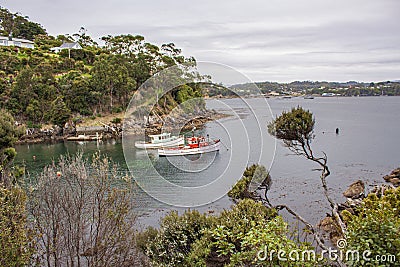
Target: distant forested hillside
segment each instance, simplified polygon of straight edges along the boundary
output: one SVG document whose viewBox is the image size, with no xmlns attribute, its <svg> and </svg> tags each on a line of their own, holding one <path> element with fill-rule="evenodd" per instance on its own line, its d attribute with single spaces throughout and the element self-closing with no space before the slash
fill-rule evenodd
<svg viewBox="0 0 400 267">
<path fill-rule="evenodd" d="M 324 93 L 333 93 L 344 96 L 367 96 L 390 95 L 388 96 L 400 95 L 400 82 L 396 81 L 387 81 L 375 83 L 374 82 L 366 83 L 353 81 L 345 82 L 307 81 L 296 81 L 288 83 L 283 83 L 271 82 L 265 81 L 267 82 L 260 82 L 232 85 L 230 88 L 234 91 L 240 90 L 244 92 L 252 92 L 254 89 L 254 84 L 259 88 L 262 93 L 276 92 L 284 95 L 287 94 L 297 93 L 306 94 L 313 94 L 320 95 Z"/>
</svg>

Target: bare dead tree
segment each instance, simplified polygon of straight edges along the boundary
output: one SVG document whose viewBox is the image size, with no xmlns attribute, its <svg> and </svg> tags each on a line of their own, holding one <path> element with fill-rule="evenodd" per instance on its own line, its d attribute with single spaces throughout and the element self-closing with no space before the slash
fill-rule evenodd
<svg viewBox="0 0 400 267">
<path fill-rule="evenodd" d="M 73 158 L 61 158 L 59 163 L 49 166 L 38 176 L 36 186 L 30 190 L 30 199 L 29 208 L 35 229 L 38 233 L 37 248 L 37 257 L 44 266 L 134 266 L 140 264 L 141 255 L 135 244 L 135 231 L 134 227 L 136 216 L 133 209 L 132 184 L 129 179 L 122 179 L 117 174 L 116 167 L 108 159 L 95 154 L 91 163 L 80 155 Z"/>
</svg>

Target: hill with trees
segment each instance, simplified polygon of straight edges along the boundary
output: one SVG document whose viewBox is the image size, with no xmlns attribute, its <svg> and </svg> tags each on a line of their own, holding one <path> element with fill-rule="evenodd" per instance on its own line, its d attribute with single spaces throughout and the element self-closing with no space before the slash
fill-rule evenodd
<svg viewBox="0 0 400 267">
<path fill-rule="evenodd" d="M 54 36 L 49 35 L 42 26 L 17 13 L 13 14 L 5 8 L 0 9 L 1 28 L 0 35 L 31 40 L 35 42 L 35 48 L 31 49 L 13 46 L 0 46 L 0 108 L 7 110 L 13 115 L 18 122 L 25 123 L 28 128 L 39 128 L 45 124 L 52 124 L 62 126 L 68 121 L 77 120 L 81 118 L 101 116 L 112 113 L 122 112 L 127 106 L 131 97 L 142 84 L 155 73 L 171 66 L 196 65 L 194 57 L 183 57 L 181 50 L 172 43 L 163 44 L 160 46 L 147 42 L 143 36 L 128 34 L 114 36 L 110 35 L 101 38 L 105 45 L 101 46 L 88 35 L 86 29 L 82 28 L 75 34 Z M 180 87 L 166 95 L 164 102 L 168 102 L 167 107 L 171 108 L 192 97 L 201 95 L 201 87 L 188 85 Z M 50 48 L 59 47 L 64 43 L 78 43 L 82 49 L 64 49 L 57 53 Z M 159 114 L 166 110 L 157 110 Z"/>
<path fill-rule="evenodd" d="M 0 35 L 5 36 L 10 36 L 16 38 L 21 38 L 33 41 L 36 36 L 40 34 L 46 34 L 46 30 L 39 24 L 31 21 L 29 21 L 29 17 L 21 15 L 19 12 L 15 13 L 12 13 L 8 10 L 6 8 L 0 7 Z"/>
<path fill-rule="evenodd" d="M 281 83 L 265 81 L 266 82 L 260 82 L 240 84 L 232 85 L 230 88 L 234 91 L 239 91 L 251 93 L 254 87 L 254 84 L 264 93 L 276 92 L 282 95 L 299 94 L 308 94 L 321 95 L 324 93 L 332 93 L 336 95 L 347 96 L 377 96 L 381 95 L 396 96 L 400 95 L 400 83 L 397 81 L 386 81 L 374 83 L 375 82 L 368 83 L 352 81 L 344 82 L 311 81 L 296 81 L 288 83 Z"/>
</svg>

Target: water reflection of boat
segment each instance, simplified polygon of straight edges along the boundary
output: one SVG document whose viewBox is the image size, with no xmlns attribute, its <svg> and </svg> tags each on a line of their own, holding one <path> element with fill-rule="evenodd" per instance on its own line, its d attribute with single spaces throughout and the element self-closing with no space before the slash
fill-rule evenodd
<svg viewBox="0 0 400 267">
<path fill-rule="evenodd" d="M 219 139 L 214 140 L 210 140 L 202 136 L 195 136 L 187 138 L 187 145 L 173 148 L 168 148 L 158 149 L 158 156 L 180 156 L 191 155 L 202 154 L 217 151 L 219 151 L 221 143 Z"/>
<path fill-rule="evenodd" d="M 172 147 L 182 145 L 184 144 L 184 137 L 182 136 L 171 136 L 171 133 L 161 133 L 163 134 L 153 135 L 149 135 L 150 139 L 150 142 L 140 141 L 136 141 L 135 143 L 135 147 L 141 149 L 153 149 L 165 147 Z"/>
</svg>

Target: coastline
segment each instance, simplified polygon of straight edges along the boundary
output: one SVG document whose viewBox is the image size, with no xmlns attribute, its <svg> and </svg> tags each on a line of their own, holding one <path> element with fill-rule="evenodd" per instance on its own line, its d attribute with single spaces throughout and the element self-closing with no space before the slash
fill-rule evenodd
<svg viewBox="0 0 400 267">
<path fill-rule="evenodd" d="M 102 126 L 98 126 L 98 123 L 87 124 L 70 126 L 63 129 L 57 127 L 53 130 L 37 130 L 32 133 L 23 135 L 16 143 L 17 145 L 49 143 L 55 143 L 67 141 L 74 142 L 74 138 L 78 137 L 79 128 L 87 128 L 87 134 L 92 134 L 93 137 L 97 134 L 94 130 L 90 130 L 91 127 L 104 127 L 100 135 L 102 136 L 89 141 L 103 140 L 102 141 L 113 139 L 120 139 L 125 132 L 125 134 L 134 135 L 156 134 L 162 131 L 170 131 L 174 130 L 189 131 L 193 129 L 193 127 L 200 128 L 204 127 L 206 123 L 230 116 L 231 115 L 215 112 L 217 111 L 205 110 L 207 111 L 191 116 L 182 116 L 174 119 L 175 125 L 184 125 L 180 128 L 173 127 L 173 124 L 170 123 L 164 128 L 165 120 L 160 118 L 149 123 L 141 122 L 124 121 L 120 123 L 107 125 L 101 122 Z"/>
<path fill-rule="evenodd" d="M 122 132 L 123 130 L 129 134 L 134 135 L 154 134 L 160 132 L 162 128 L 165 131 L 177 130 L 177 128 L 171 127 L 163 128 L 163 122 L 159 119 L 153 119 L 152 123 L 148 125 L 144 122 L 135 122 L 124 129 L 124 123 L 116 124 L 109 122 L 108 126 L 105 122 L 111 121 L 111 118 L 120 118 L 124 116 L 123 113 L 106 115 L 95 120 L 89 118 L 85 121 L 73 126 L 69 124 L 69 127 L 63 129 L 59 127 L 52 127 L 56 129 L 49 130 L 47 129 L 42 130 L 34 129 L 35 133 L 23 136 L 15 143 L 19 145 L 28 144 L 52 143 L 65 142 L 70 137 L 77 137 L 76 128 L 81 127 L 87 127 L 104 126 L 107 128 L 115 128 L 116 130 L 106 130 L 103 132 L 101 140 L 117 139 L 122 137 Z M 193 114 L 192 118 L 188 115 L 182 118 L 176 118 L 178 124 L 183 121 L 191 121 L 192 123 L 184 126 L 181 130 L 187 131 L 192 129 L 193 126 L 200 128 L 204 126 L 207 122 L 230 116 L 227 114 L 222 114 L 211 110 L 207 110 L 198 114 Z M 304 95 L 294 96 L 270 96 L 260 95 L 252 96 L 242 96 L 247 98 L 262 98 L 280 100 L 296 99 L 305 97 Z M 347 98 L 386 97 L 396 97 L 394 96 L 347 96 L 339 95 L 331 96 L 311 95 L 317 99 Z M 210 100 L 215 99 L 233 99 L 241 97 L 241 96 L 214 96 L 206 98 Z"/>
</svg>

